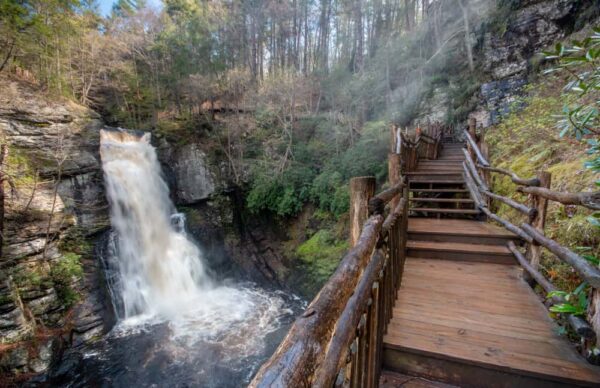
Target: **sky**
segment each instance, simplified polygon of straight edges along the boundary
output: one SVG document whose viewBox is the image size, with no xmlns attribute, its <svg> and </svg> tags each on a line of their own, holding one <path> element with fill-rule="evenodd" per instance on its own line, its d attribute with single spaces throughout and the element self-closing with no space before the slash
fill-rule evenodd
<svg viewBox="0 0 600 388">
<path fill-rule="evenodd" d="M 99 7 L 101 15 L 106 16 L 111 13 L 112 6 L 115 1 L 116 0 L 98 0 Z M 147 0 L 147 4 L 154 8 L 160 8 L 162 5 L 161 0 Z"/>
</svg>

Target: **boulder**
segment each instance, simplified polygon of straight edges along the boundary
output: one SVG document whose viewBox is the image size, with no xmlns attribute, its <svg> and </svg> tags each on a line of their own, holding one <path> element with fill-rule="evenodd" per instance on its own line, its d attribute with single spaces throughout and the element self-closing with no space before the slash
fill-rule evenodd
<svg viewBox="0 0 600 388">
<path fill-rule="evenodd" d="M 175 176 L 176 183 L 176 196 L 179 204 L 192 204 L 199 201 L 208 199 L 215 191 L 215 180 L 208 164 L 206 155 L 197 144 L 192 143 L 184 146 L 177 150 L 174 156 L 174 163 L 172 166 Z"/>
</svg>

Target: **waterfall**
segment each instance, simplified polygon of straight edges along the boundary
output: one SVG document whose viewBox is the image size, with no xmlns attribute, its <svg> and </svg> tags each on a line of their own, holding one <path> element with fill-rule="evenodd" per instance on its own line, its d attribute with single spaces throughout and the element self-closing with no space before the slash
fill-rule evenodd
<svg viewBox="0 0 600 388">
<path fill-rule="evenodd" d="M 175 208 L 169 196 L 168 187 L 163 178 L 155 150 L 150 143 L 149 133 L 139 137 L 123 131 L 102 131 L 100 149 L 112 227 L 117 236 L 115 250 L 118 258 L 119 286 L 123 318 L 141 315 L 156 315 L 173 316 L 194 308 L 203 290 L 214 287 L 204 268 L 201 250 L 186 237 L 183 216 L 175 213 Z"/>
<path fill-rule="evenodd" d="M 118 320 L 112 330 L 101 338 L 78 349 L 77 365 L 68 376 L 58 374 L 56 386 L 102 386 L 107 384 L 119 386 L 200 386 L 209 388 L 236 387 L 247 384 L 259 366 L 274 350 L 296 315 L 305 305 L 297 296 L 278 290 L 267 290 L 252 282 L 217 281 L 208 277 L 201 250 L 186 233 L 184 214 L 178 213 L 169 196 L 168 187 L 163 179 L 155 150 L 150 143 L 150 137 L 123 130 L 103 130 L 101 134 L 100 150 L 112 227 L 107 240 L 98 250 L 104 270 L 104 276 Z M 72 368 L 72 361 L 67 361 L 58 368 Z"/>
</svg>

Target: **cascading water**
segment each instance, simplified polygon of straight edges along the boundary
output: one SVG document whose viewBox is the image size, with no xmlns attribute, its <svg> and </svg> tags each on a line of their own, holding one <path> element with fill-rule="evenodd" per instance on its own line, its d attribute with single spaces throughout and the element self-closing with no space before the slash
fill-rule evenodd
<svg viewBox="0 0 600 388">
<path fill-rule="evenodd" d="M 201 297 L 201 293 L 215 287 L 204 270 L 200 249 L 186 237 L 183 226 L 174 227 L 174 207 L 169 197 L 168 187 L 162 178 L 160 167 L 154 148 L 149 144 L 149 134 L 138 138 L 125 132 L 101 131 L 101 155 L 110 210 L 111 223 L 117 236 L 117 251 L 120 280 L 120 290 L 116 293 L 121 295 L 123 310 L 122 315 L 125 319 L 141 315 L 161 315 L 173 317 L 193 309 Z"/>
<path fill-rule="evenodd" d="M 168 187 L 162 177 L 155 150 L 151 145 L 149 135 L 140 136 L 124 130 L 101 131 L 101 156 L 110 208 L 112 231 L 104 261 L 107 281 L 118 319 L 115 328 L 101 340 L 69 354 L 62 362 L 70 367 L 67 374 L 60 374 L 49 382 L 71 386 L 105 385 L 118 386 L 173 386 L 235 387 L 245 385 L 261 363 L 273 350 L 284 334 L 300 304 L 297 298 L 278 291 L 267 291 L 252 283 L 220 284 L 208 275 L 201 251 L 185 233 L 185 217 L 177 213 L 169 197 Z M 61 365 L 57 371 L 67 368 Z"/>
</svg>

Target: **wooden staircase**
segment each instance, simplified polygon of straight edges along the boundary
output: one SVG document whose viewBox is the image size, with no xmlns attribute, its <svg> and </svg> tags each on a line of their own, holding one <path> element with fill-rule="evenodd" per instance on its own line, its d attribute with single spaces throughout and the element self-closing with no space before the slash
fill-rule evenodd
<svg viewBox="0 0 600 388">
<path fill-rule="evenodd" d="M 441 152 L 436 160 L 420 160 L 415 170 L 406 174 L 409 179 L 410 185 L 409 190 L 412 194 L 410 201 L 410 210 L 414 215 L 458 218 L 472 218 L 480 215 L 480 211 L 475 208 L 474 201 L 468 197 L 468 192 L 465 188 L 462 163 L 464 156 L 460 148 L 464 146 L 460 143 L 443 143 Z"/>
<path fill-rule="evenodd" d="M 388 373 L 397 373 L 465 387 L 549 387 L 600 386 L 600 372 L 584 360 L 567 340 L 557 334 L 558 328 L 537 295 L 523 279 L 522 270 L 507 245 L 510 240 L 519 243 L 518 237 L 504 229 L 479 220 L 480 216 L 466 190 L 462 175 L 462 152 L 459 145 L 446 144 L 439 159 L 432 161 L 420 161 L 416 171 L 410 174 L 411 216 L 408 221 L 407 257 L 401 286 L 398 291 L 387 333 L 384 338 L 383 367 L 387 387 L 393 379 Z M 418 386 L 441 386 L 437 383 L 426 384 L 421 379 Z"/>
</svg>

